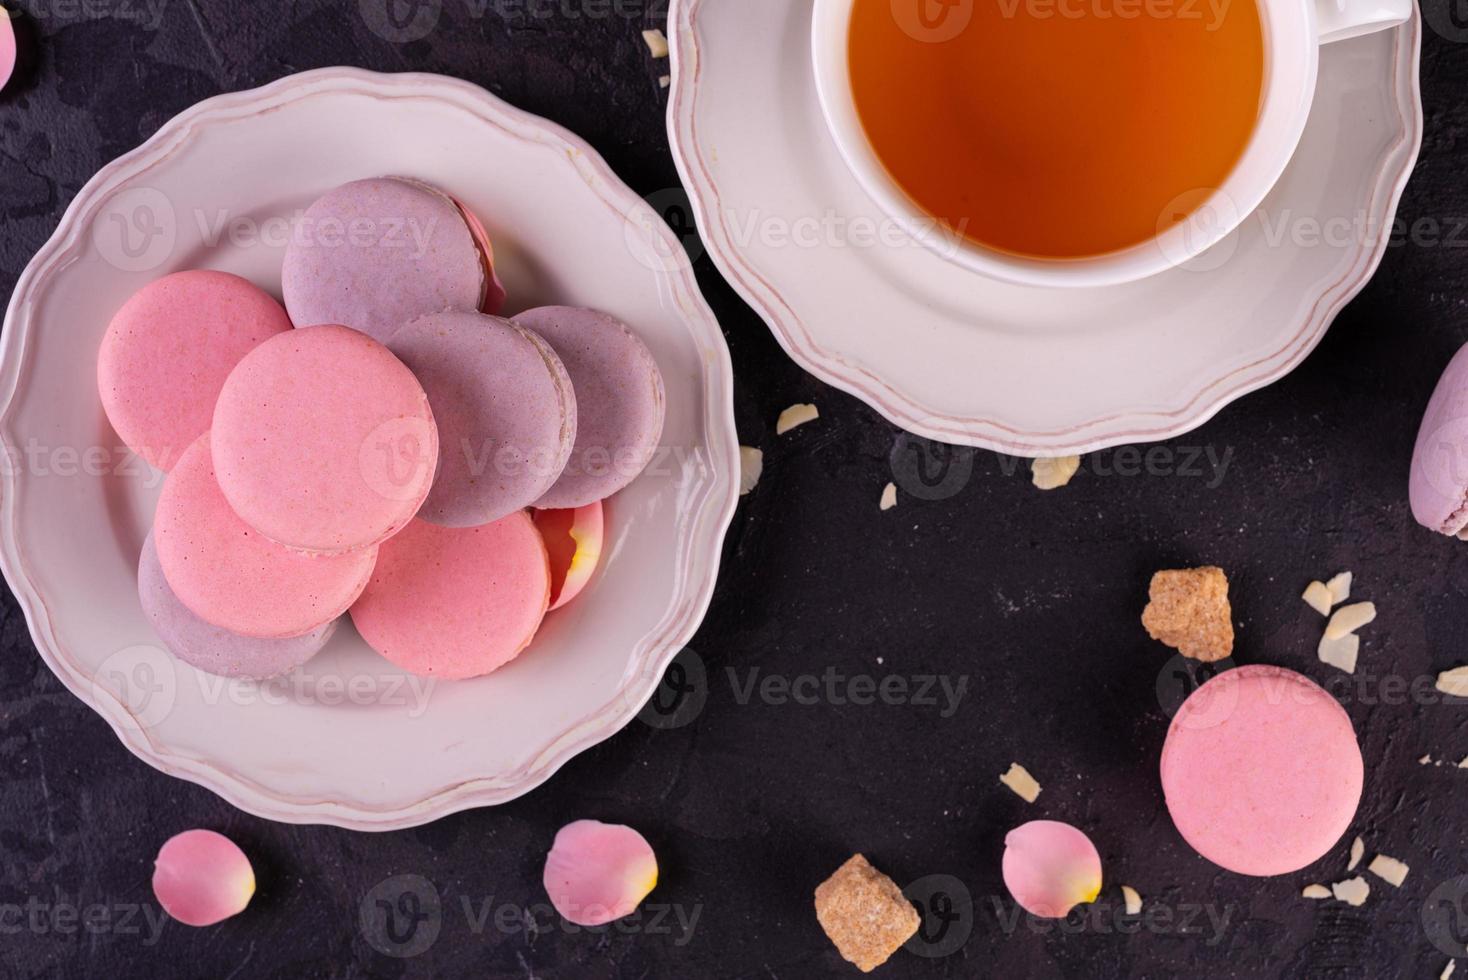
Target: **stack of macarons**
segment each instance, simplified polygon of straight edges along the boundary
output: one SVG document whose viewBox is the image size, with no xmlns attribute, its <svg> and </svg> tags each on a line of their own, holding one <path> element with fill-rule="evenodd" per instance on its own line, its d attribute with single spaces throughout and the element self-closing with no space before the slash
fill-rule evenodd
<svg viewBox="0 0 1468 980">
<path fill-rule="evenodd" d="M 239 276 L 203 270 L 176 273 L 147 285 L 121 308 L 104 337 L 98 361 L 99 388 L 108 420 L 131 449 L 168 474 L 139 564 L 139 597 L 161 640 L 178 658 L 215 675 L 265 678 L 292 670 L 320 651 L 346 613 L 369 645 L 404 670 L 448 680 L 481 676 L 512 660 L 530 644 L 547 612 L 568 602 L 586 585 L 599 559 L 604 500 L 630 484 L 651 461 L 664 421 L 663 379 L 650 351 L 626 324 L 602 312 L 551 306 L 504 319 L 495 315 L 505 301 L 484 227 L 458 200 L 419 180 L 382 178 L 349 183 L 326 194 L 301 215 L 284 260 L 284 305 Z"/>
</svg>

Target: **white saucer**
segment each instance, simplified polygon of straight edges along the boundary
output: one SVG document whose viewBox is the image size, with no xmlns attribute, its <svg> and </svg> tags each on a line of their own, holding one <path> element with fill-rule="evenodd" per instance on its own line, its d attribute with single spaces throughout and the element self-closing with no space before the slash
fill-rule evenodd
<svg viewBox="0 0 1468 980">
<path fill-rule="evenodd" d="M 106 167 L 84 187 L 17 285 L 0 340 L 0 439 L 12 462 L 0 472 L 0 566 L 24 610 L 41 657 L 66 686 L 107 720 L 132 752 L 163 771 L 202 784 L 243 809 L 271 819 L 379 830 L 418 825 L 459 809 L 504 802 L 540 784 L 573 755 L 612 735 L 632 718 L 701 621 L 714 585 L 722 540 L 738 496 L 729 350 L 689 271 L 657 275 L 642 255 L 679 247 L 664 224 L 645 234 L 637 220 L 645 206 L 584 141 L 465 82 L 433 75 L 388 75 L 338 68 L 306 72 L 256 90 L 213 98 L 182 113 L 137 150 Z M 138 604 L 136 566 L 157 498 L 159 475 L 119 451 L 96 392 L 96 358 L 101 336 L 121 302 L 146 282 L 179 268 L 210 267 L 242 274 L 279 296 L 283 220 L 338 183 L 385 173 L 430 180 L 462 199 L 488 225 L 513 311 L 549 302 L 601 307 L 636 326 L 664 373 L 668 411 L 661 452 L 635 483 L 609 500 L 602 564 L 585 593 L 550 616 L 528 651 L 489 678 L 421 686 L 376 655 L 346 623 L 320 655 L 282 681 L 262 686 L 210 678 L 164 652 Z"/>
<path fill-rule="evenodd" d="M 768 324 L 789 355 L 817 377 L 864 400 L 898 425 L 928 438 L 1030 456 L 1080 453 L 1118 444 L 1165 439 L 1200 425 L 1226 404 L 1287 374 L 1315 347 L 1337 312 L 1364 286 L 1384 255 L 1397 202 L 1415 161 L 1422 131 L 1418 68 L 1420 17 L 1400 28 L 1324 47 L 1317 96 L 1302 144 L 1279 186 L 1240 231 L 1190 265 L 1138 283 L 1102 289 L 1045 290 L 1002 283 L 963 270 L 906 238 L 889 239 L 886 221 L 843 164 L 820 115 L 809 56 L 812 0 L 673 0 L 670 19 L 673 65 L 669 139 L 704 242 L 717 267 Z M 1352 221 L 1363 232 L 1336 225 L 1311 232 L 1331 219 Z M 853 232 L 841 220 L 865 221 Z"/>
</svg>

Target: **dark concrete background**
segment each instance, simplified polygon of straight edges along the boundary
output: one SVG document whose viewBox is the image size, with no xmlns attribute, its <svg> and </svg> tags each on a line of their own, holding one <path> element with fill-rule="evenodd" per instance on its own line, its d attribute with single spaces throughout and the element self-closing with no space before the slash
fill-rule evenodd
<svg viewBox="0 0 1468 980">
<path fill-rule="evenodd" d="M 880 976 L 1435 978 L 1466 930 L 1449 915 L 1468 891 L 1468 771 L 1417 764 L 1424 753 L 1454 762 L 1468 755 L 1468 708 L 1401 690 L 1468 660 L 1468 547 L 1418 529 L 1406 506 L 1406 472 L 1416 425 L 1439 370 L 1468 336 L 1468 189 L 1462 180 L 1468 124 L 1468 17 L 1436 0 L 1422 70 L 1428 137 L 1401 214 L 1440 227 L 1439 241 L 1393 246 L 1376 278 L 1300 370 L 1177 441 L 1142 474 L 1126 450 L 1096 454 L 1068 489 L 1041 495 L 1016 461 L 980 452 L 950 496 L 878 512 L 878 495 L 912 448 L 869 408 L 810 379 L 784 357 L 763 325 L 701 259 L 698 272 L 733 349 L 741 441 L 765 449 L 766 474 L 733 523 L 718 593 L 681 678 L 705 678 L 679 728 L 655 715 L 584 755 L 527 799 L 405 832 L 375 835 L 265 823 L 136 760 L 43 666 L 7 593 L 0 625 L 0 977 L 290 978 L 405 977 L 641 978 L 853 976 L 817 928 L 810 893 L 844 858 L 858 849 L 904 884 L 929 875 L 952 875 L 973 898 L 973 911 L 927 954 L 969 938 L 947 957 L 902 952 Z M 327 64 L 441 72 L 471 80 L 586 137 L 640 194 L 677 187 L 664 132 L 665 93 L 639 32 L 666 19 L 658 0 L 558 0 L 540 6 L 445 0 L 437 28 L 423 40 L 392 44 L 369 27 L 386 1 L 4 0 L 30 13 L 40 58 L 26 79 L 0 97 L 0 286 L 7 292 L 93 172 L 199 99 Z M 1377 880 L 1364 908 L 1301 900 L 1301 886 L 1343 878 L 1347 844 L 1305 873 L 1260 882 L 1218 872 L 1184 846 L 1167 819 L 1154 769 L 1178 683 L 1137 622 L 1152 569 L 1206 562 L 1229 570 L 1239 631 L 1237 661 L 1282 663 L 1334 684 L 1360 732 L 1368 778 L 1355 833 L 1413 867 L 1400 891 Z M 663 870 L 651 917 L 599 935 L 569 930 L 541 908 L 540 863 L 557 827 L 579 816 L 634 823 L 654 842 Z M 1109 884 L 1093 914 L 1047 931 L 1014 916 L 997 874 L 1004 831 L 1035 815 L 1073 821 L 1095 838 Z M 260 891 L 244 915 L 207 931 L 158 922 L 149 885 L 152 855 L 165 837 L 193 825 L 219 829 L 240 841 L 256 865 Z M 1305 582 L 1347 568 L 1378 607 L 1354 682 L 1315 661 L 1320 622 L 1297 598 Z M 960 704 L 852 704 L 826 693 L 803 705 L 743 693 L 753 670 L 763 676 L 938 677 L 968 686 Z M 441 912 L 405 948 L 359 914 L 404 890 L 398 876 L 439 899 Z M 1016 759 L 1046 786 L 1038 805 L 1026 806 L 995 780 Z M 821 421 L 777 439 L 773 420 L 796 400 L 819 404 Z M 1121 882 L 1140 889 L 1153 911 L 1143 922 L 1116 916 Z"/>
</svg>

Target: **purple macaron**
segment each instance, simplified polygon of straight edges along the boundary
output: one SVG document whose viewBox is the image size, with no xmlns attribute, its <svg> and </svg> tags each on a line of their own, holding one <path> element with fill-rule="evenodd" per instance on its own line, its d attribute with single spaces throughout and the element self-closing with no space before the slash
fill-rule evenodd
<svg viewBox="0 0 1468 980">
<path fill-rule="evenodd" d="M 1415 518 L 1429 529 L 1448 535 L 1459 536 L 1468 526 L 1468 347 L 1464 347 L 1451 360 L 1440 379 L 1428 405 L 1418 433 L 1412 461 L 1409 485 L 1410 504 Z"/>
<path fill-rule="evenodd" d="M 476 237 L 477 220 L 466 214 L 452 197 L 426 183 L 405 178 L 384 177 L 346 183 L 317 199 L 301 216 L 284 257 L 282 283 L 285 305 L 295 326 L 337 324 L 351 327 L 381 341 L 406 322 L 424 314 L 448 310 L 496 309 L 503 296 L 494 277 L 491 260 Z"/>
<path fill-rule="evenodd" d="M 333 636 L 339 620 L 334 620 L 302 636 L 285 639 L 263 639 L 242 636 L 208 623 L 188 609 L 177 597 L 165 579 L 151 532 L 146 539 L 139 559 L 138 588 L 142 608 L 165 646 L 178 658 L 200 670 L 217 676 L 266 679 L 285 673 L 305 663 L 319 652 Z"/>
<path fill-rule="evenodd" d="M 576 443 L 563 474 L 535 504 L 538 508 L 567 509 L 584 506 L 611 496 L 632 482 L 646 467 L 655 453 L 665 419 L 665 399 L 662 375 L 650 351 L 625 323 L 607 314 L 587 309 L 549 306 L 531 310 L 515 316 L 512 321 L 542 336 L 561 358 L 575 388 L 579 414 Z"/>
<path fill-rule="evenodd" d="M 439 464 L 432 488 L 417 516 L 431 523 L 452 527 L 475 527 L 496 521 L 537 502 L 556 482 L 566 466 L 576 441 L 580 415 L 572 378 L 552 347 L 532 332 L 501 318 L 470 312 L 444 312 L 423 316 L 403 326 L 389 338 L 388 347 L 415 374 L 427 395 L 439 433 Z"/>
</svg>

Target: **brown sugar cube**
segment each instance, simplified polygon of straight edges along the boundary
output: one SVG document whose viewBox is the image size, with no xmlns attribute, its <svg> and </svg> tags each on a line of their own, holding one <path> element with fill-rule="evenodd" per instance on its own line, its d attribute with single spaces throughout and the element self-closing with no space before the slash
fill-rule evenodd
<svg viewBox="0 0 1468 980">
<path fill-rule="evenodd" d="M 886 962 L 892 954 L 917 932 L 921 921 L 917 911 L 894 881 L 873 867 L 860 853 L 848 860 L 815 891 L 816 914 L 821 926 L 842 956 L 864 972 L 869 972 Z"/>
<path fill-rule="evenodd" d="M 1159 571 L 1153 576 L 1150 586 L 1150 601 L 1142 616 L 1142 622 L 1151 637 L 1180 651 L 1184 656 L 1206 662 L 1213 662 L 1229 657 L 1233 649 L 1234 635 L 1226 574 L 1219 568 L 1210 566 L 1193 569 Z"/>
</svg>

